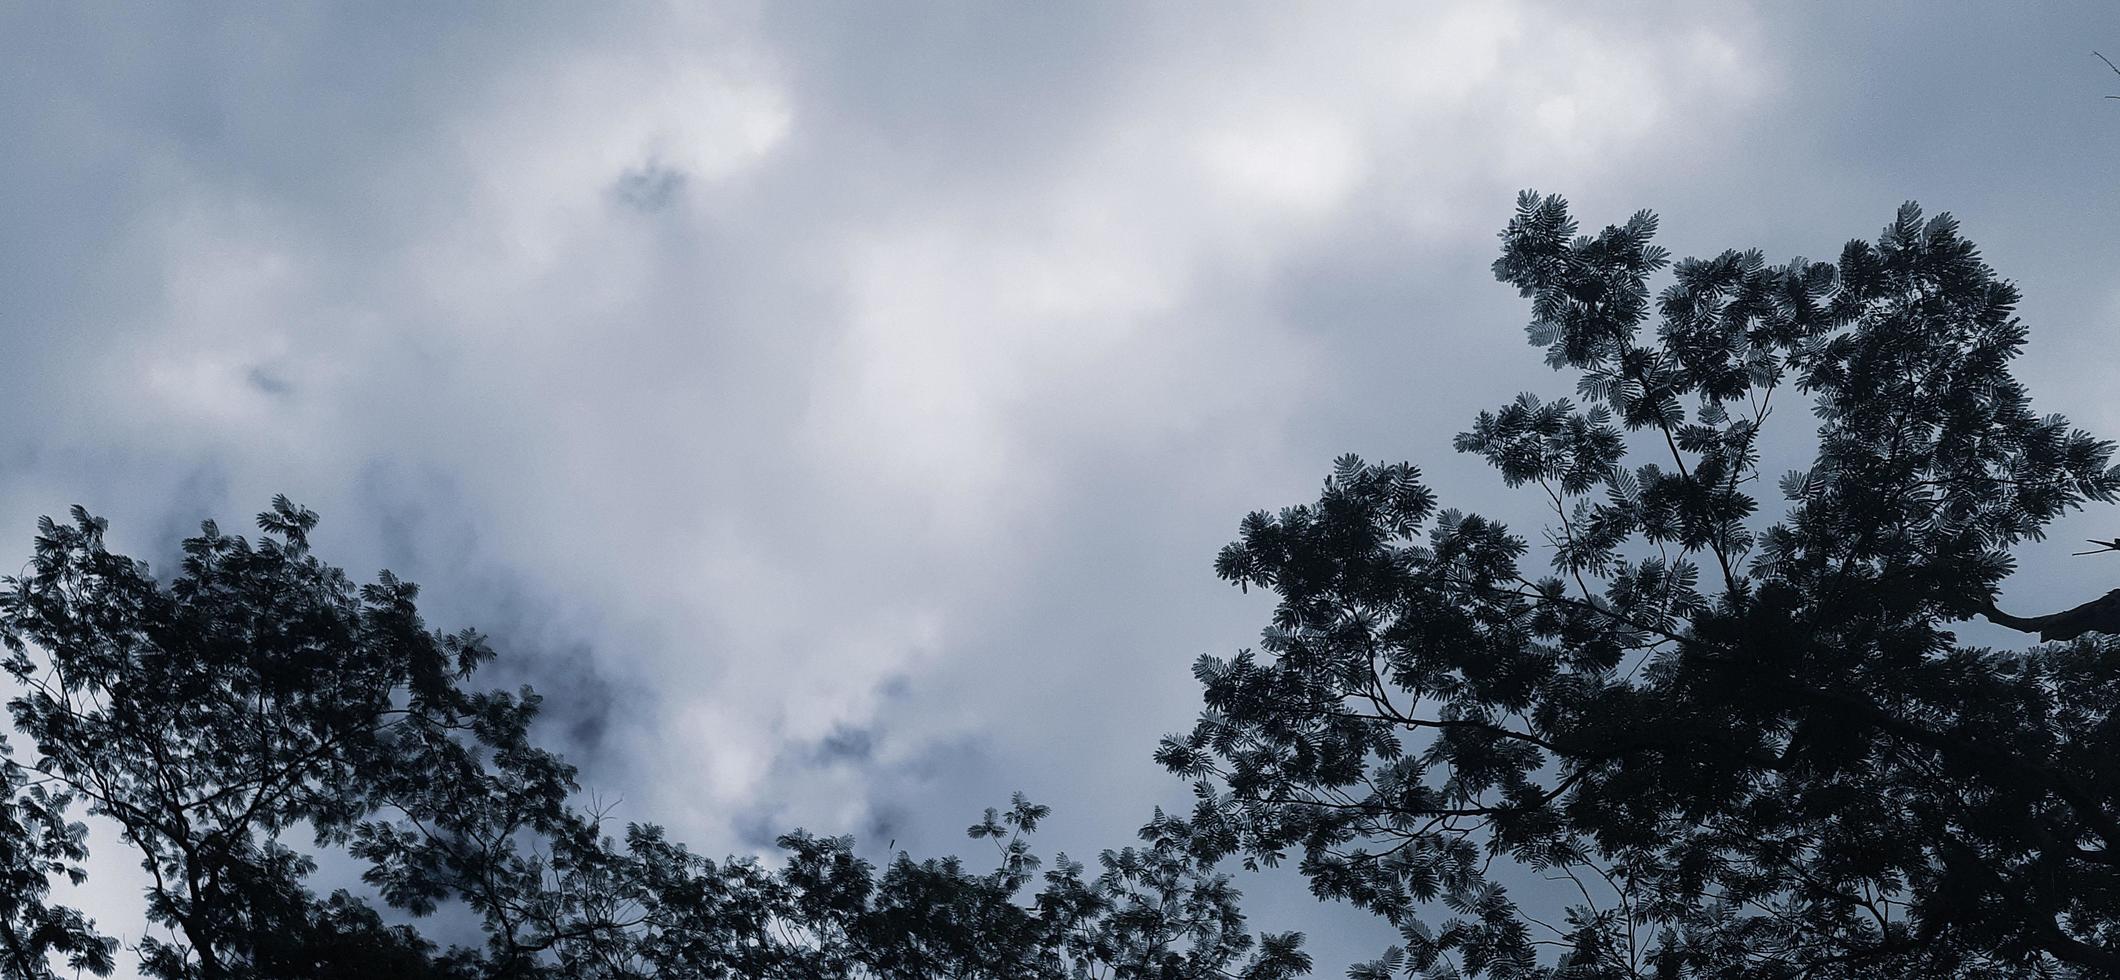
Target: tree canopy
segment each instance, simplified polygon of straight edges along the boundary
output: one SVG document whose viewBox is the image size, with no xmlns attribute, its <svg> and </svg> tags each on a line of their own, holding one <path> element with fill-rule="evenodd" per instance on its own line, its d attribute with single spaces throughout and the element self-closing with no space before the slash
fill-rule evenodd
<svg viewBox="0 0 2120 980">
<path fill-rule="evenodd" d="M 852 840 L 797 831 L 780 837 L 780 855 L 715 861 L 694 854 L 648 823 L 607 834 L 602 815 L 579 805 L 575 769 L 532 739 L 538 694 L 474 689 L 474 674 L 494 653 L 479 633 L 429 631 L 416 609 L 417 588 L 387 573 L 362 586 L 309 551 L 317 516 L 280 497 L 260 518 L 256 543 L 205 524 L 170 581 L 105 547 L 106 523 L 76 507 L 70 522 L 42 521 L 29 568 L 0 587 L 0 636 L 18 693 L 7 705 L 31 751 L 0 766 L 0 975 L 28 978 L 111 971 L 123 951 L 80 911 L 53 902 L 52 876 L 79 878 L 90 843 L 78 813 L 98 814 L 119 828 L 115 840 L 93 842 L 135 851 L 147 876 L 146 930 L 130 952 L 145 975 L 172 980 L 352 978 L 1116 978 L 1277 980 L 1308 969 L 1299 935 L 1251 935 L 1228 877 L 1215 872 L 1188 821 L 1156 813 L 1137 846 L 1103 853 L 1094 872 L 1060 854 L 1047 871 L 1028 842 L 1048 809 L 1019 797 L 968 831 L 997 848 L 995 870 L 975 871 L 956 858 L 916 860 L 902 853 L 880 869 L 856 855 Z M 470 909 L 484 929 L 483 946 L 444 948 L 410 924 L 447 902 Z M 319 897 L 308 884 L 326 849 L 359 862 L 362 877 Z M 403 913 L 390 925 L 372 900 Z"/>
<path fill-rule="evenodd" d="M 1206 703 L 1192 730 L 1165 738 L 1156 758 L 1194 783 L 1191 814 L 1153 813 L 1136 845 L 1046 867 L 1029 843 L 1049 810 L 1018 795 L 967 830 L 996 851 L 990 871 L 954 858 L 863 860 L 849 838 L 789 832 L 774 855 L 709 860 L 647 822 L 617 827 L 581 800 L 575 767 L 537 743 L 538 693 L 475 686 L 494 649 L 480 633 L 430 630 L 413 585 L 385 572 L 361 585 L 310 551 L 317 515 L 277 497 L 251 540 L 205 523 L 168 579 L 105 547 L 106 524 L 83 510 L 41 523 L 24 573 L 0 582 L 0 630 L 17 746 L 0 743 L 0 975 L 109 974 L 123 957 L 166 980 L 311 978 L 1291 978 L 1311 969 L 1299 934 L 1252 934 L 1221 862 L 1296 863 L 1315 895 L 1382 916 L 1403 940 L 1349 975 L 1530 979 L 2108 977 L 2120 967 L 2120 591 L 2050 615 L 2014 616 L 1997 608 L 2013 552 L 2067 512 L 2120 498 L 2112 445 L 2034 409 L 2009 366 L 2027 341 L 2017 297 L 1950 220 L 1905 205 L 1876 241 L 1850 242 L 1833 264 L 1735 251 L 1672 263 L 1647 212 L 1585 236 L 1561 198 L 1525 193 L 1503 235 L 1494 274 L 1531 301 L 1530 339 L 1575 390 L 1481 412 L 1455 442 L 1552 514 L 1534 570 L 1531 542 L 1492 517 L 1445 508 L 1414 466 L 1340 458 L 1316 502 L 1247 516 L 1216 571 L 1276 600 L 1258 649 L 1197 663 Z M 93 846 L 130 850 L 148 877 L 145 932 L 126 950 L 63 898 Z M 1804 464 L 1768 481 L 1763 435 L 1775 415 L 1807 401 L 1817 420 Z M 420 927 L 445 904 L 475 916 L 483 941 L 445 945 Z M 2041 637 L 2037 646 L 1994 650 L 1958 636 L 1974 617 Z M 316 881 L 324 853 L 360 868 L 360 881 Z M 80 815 L 101 816 L 116 833 L 93 841 Z"/>
<path fill-rule="evenodd" d="M 1618 978 L 2120 976 L 2120 648 L 2079 615 L 2027 650 L 1998 650 L 1962 642 L 1952 625 L 1979 615 L 2032 632 L 2056 623 L 1995 610 L 2012 551 L 2067 511 L 2120 496 L 2111 445 L 2034 409 L 2009 365 L 2027 341 L 2015 287 L 1992 272 L 1952 218 L 1905 205 L 1875 242 L 1851 241 L 1836 262 L 1769 262 L 1756 250 L 1671 262 L 1648 212 L 1585 236 L 1562 198 L 1525 193 L 1504 232 L 1494 274 L 1530 300 L 1529 339 L 1573 385 L 1572 398 L 1524 396 L 1475 418 L 1455 442 L 1550 510 L 1548 570 L 1533 570 L 1532 543 L 1494 519 L 1441 506 L 1414 466 L 1339 459 L 1315 503 L 1251 514 L 1216 563 L 1221 577 L 1278 600 L 1257 650 L 1198 662 L 1206 705 L 1193 729 L 1164 740 L 1160 761 L 1197 782 L 1196 831 L 1252 864 L 1296 860 L 1315 894 L 1370 910 L 1398 927 L 1404 942 L 1354 975 Z M 1762 431 L 1805 399 L 1817 417 L 1809 464 L 1762 482 Z M 1564 915 L 1515 896 L 1549 881 L 1568 896 Z"/>
</svg>

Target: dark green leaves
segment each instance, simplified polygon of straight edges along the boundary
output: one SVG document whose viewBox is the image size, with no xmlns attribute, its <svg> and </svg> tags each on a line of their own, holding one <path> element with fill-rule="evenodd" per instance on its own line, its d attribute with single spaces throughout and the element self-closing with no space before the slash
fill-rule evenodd
<svg viewBox="0 0 2120 980">
<path fill-rule="evenodd" d="M 1994 276 L 1951 220 L 1904 206 L 1876 243 L 1850 243 L 1837 266 L 1737 250 L 1677 263 L 1651 305 L 1652 277 L 1667 264 L 1648 214 L 1585 237 L 1560 199 L 1525 193 L 1504 233 L 1494 273 L 1532 301 L 1528 337 L 1575 380 L 1580 402 L 1524 397 L 1477 418 L 1456 443 L 1550 507 L 1544 541 L 1555 575 L 1532 578 L 1517 567 L 1527 543 L 1479 516 L 1420 508 L 1425 536 L 1396 516 L 1363 465 L 1340 460 L 1316 503 L 1249 517 L 1217 564 L 1225 578 L 1273 589 L 1278 601 L 1258 652 L 1201 664 L 1206 706 L 1192 732 L 1167 738 L 1157 758 L 1199 784 L 1199 823 L 1256 862 L 1297 854 L 1316 894 L 1367 908 L 1401 927 L 1405 945 L 1351 975 L 1480 975 L 1498 977 L 1961 977 L 2120 974 L 2120 730 L 2111 719 L 2120 652 L 2105 638 L 2005 655 L 1960 646 L 1947 624 L 1986 610 L 2013 563 L 2008 551 L 2068 510 L 2120 496 L 2109 444 L 2033 410 L 2008 365 L 2026 342 L 2014 288 Z M 1779 480 L 1785 511 L 1759 513 L 1760 435 L 1793 396 L 1809 396 L 1818 420 L 1815 458 Z M 1486 873 L 1500 856 L 1568 885 L 1583 900 L 1561 915 L 1522 912 Z"/>
</svg>

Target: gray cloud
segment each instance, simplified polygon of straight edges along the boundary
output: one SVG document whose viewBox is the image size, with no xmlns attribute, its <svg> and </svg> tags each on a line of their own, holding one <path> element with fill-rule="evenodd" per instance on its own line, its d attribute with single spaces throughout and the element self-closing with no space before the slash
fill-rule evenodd
<svg viewBox="0 0 2120 980">
<path fill-rule="evenodd" d="M 885 835 L 918 852 L 961 848 L 961 826 L 1018 787 L 1059 807 L 1049 837 L 1074 852 L 1123 843 L 1153 803 L 1184 796 L 1146 757 L 1157 734 L 1186 725 L 1197 701 L 1189 661 L 1249 644 L 1267 608 L 1213 581 L 1207 563 L 1244 511 L 1303 500 L 1339 451 L 1421 461 L 1450 502 L 1489 505 L 1497 483 L 1448 446 L 1471 413 L 1551 381 L 1520 337 L 1521 305 L 1487 276 L 1492 236 L 1519 186 L 1567 192 L 1591 221 L 1656 207 L 1678 252 L 1748 245 L 1827 258 L 1911 197 L 1958 212 L 1998 266 L 2023 284 L 2035 333 L 2025 372 L 2048 405 L 2115 433 L 2109 331 L 2120 304 L 2109 266 L 2120 121 L 2086 39 L 2120 34 L 2103 7 L 1791 11 L 1726 5 L 1453 3 L 1316 14 L 1274 6 L 871 9 L 809 4 L 392 9 L 321 6 L 253 13 L 38 7 L 0 13 L 0 221 L 0 530 L 79 501 L 112 518 L 118 544 L 157 557 L 206 515 L 233 527 L 280 490 L 324 513 L 319 546 L 359 574 L 388 566 L 423 584 L 435 626 L 480 625 L 507 653 L 493 680 L 547 688 L 551 730 L 628 817 L 652 815 L 705 851 L 758 844 L 790 826 Z M 1275 878 L 1258 886 L 1260 917 L 1322 931 L 1327 975 L 1377 938 Z M 2026 582 L 2057 584 L 2072 569 L 2028 559 Z"/>
<path fill-rule="evenodd" d="M 815 757 L 819 764 L 827 765 L 844 763 L 857 765 L 868 761 L 876 751 L 877 736 L 869 729 L 843 726 L 834 729 L 816 744 Z"/>
<path fill-rule="evenodd" d="M 293 386 L 287 381 L 262 367 L 252 367 L 245 376 L 244 380 L 251 386 L 268 395 L 284 396 L 293 393 Z"/>
<path fill-rule="evenodd" d="M 659 211 L 669 207 L 682 192 L 686 178 L 682 172 L 654 164 L 650 164 L 623 172 L 612 186 L 613 196 L 623 204 L 645 212 Z"/>
</svg>

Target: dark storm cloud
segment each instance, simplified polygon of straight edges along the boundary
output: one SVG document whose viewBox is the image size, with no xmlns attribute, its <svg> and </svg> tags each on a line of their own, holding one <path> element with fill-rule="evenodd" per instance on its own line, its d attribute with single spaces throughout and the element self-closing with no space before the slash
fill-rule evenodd
<svg viewBox="0 0 2120 980">
<path fill-rule="evenodd" d="M 865 763 L 875 754 L 877 738 L 873 731 L 865 728 L 841 726 L 835 728 L 816 744 L 815 758 L 820 765 Z"/>
<path fill-rule="evenodd" d="M 291 383 L 261 367 L 252 367 L 245 376 L 245 382 L 267 395 L 284 396 L 291 394 L 295 388 Z"/>
<path fill-rule="evenodd" d="M 682 192 L 686 179 L 683 173 L 657 165 L 651 164 L 623 172 L 612 186 L 612 193 L 621 203 L 645 212 L 662 211 L 674 202 Z"/>
</svg>

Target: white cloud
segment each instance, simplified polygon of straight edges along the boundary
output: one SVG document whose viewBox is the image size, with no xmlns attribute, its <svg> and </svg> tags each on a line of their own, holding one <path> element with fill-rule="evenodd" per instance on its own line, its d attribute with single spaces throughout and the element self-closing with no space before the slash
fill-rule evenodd
<svg viewBox="0 0 2120 980">
<path fill-rule="evenodd" d="M 90 377 L 109 409 L 84 437 L 134 446 L 147 473 L 207 455 L 227 470 L 233 507 L 291 482 L 330 516 L 365 513 L 355 476 L 381 459 L 448 475 L 473 532 L 438 568 L 501 567 L 594 613 L 612 669 L 651 681 L 662 703 L 628 719 L 662 803 L 688 799 L 704 820 L 757 800 L 802 794 L 780 756 L 842 724 L 872 724 L 879 685 L 961 657 L 1009 655 L 957 646 L 992 614 L 966 597 L 1002 582 L 1037 588 L 1044 520 L 1091 518 L 1097 505 L 1070 497 L 1084 467 L 1140 467 L 1180 445 L 1272 438 L 1331 380 L 1313 338 L 1333 325 L 1293 321 L 1273 290 L 1278 273 L 1379 208 L 1430 216 L 1437 234 L 1490 225 L 1508 184 L 1529 168 L 1580 176 L 1643 161 L 1651 134 L 1750 68 L 1714 17 L 1672 31 L 1517 5 L 1469 4 L 1331 18 L 1264 7 L 1201 32 L 1159 22 L 1148 45 L 1110 47 L 1126 64 L 1076 66 L 1137 79 L 1121 98 L 1083 105 L 1035 159 L 946 154 L 994 137 L 971 128 L 930 145 L 818 128 L 870 112 L 921 113 L 895 100 L 890 52 L 841 69 L 875 74 L 849 105 L 804 104 L 821 93 L 741 17 L 689 23 L 656 15 L 524 43 L 529 56 L 475 59 L 489 70 L 393 131 L 353 135 L 348 171 L 270 187 L 232 177 L 211 146 L 173 163 L 185 192 L 147 201 L 132 221 L 136 269 L 167 285 L 129 309 L 134 346 L 123 371 Z M 889 720 L 917 742 L 1000 721 L 974 702 L 960 716 Z M 612 189 L 631 172 L 664 174 L 647 211 L 615 205 Z M 251 69 L 288 86 L 322 83 L 298 75 L 302 53 Z"/>
<path fill-rule="evenodd" d="M 79 286 L 49 286 L 66 328 L 9 340 L 24 381 L 0 408 L 26 418 L 40 393 L 65 391 L 22 467 L 0 474 L 0 529 L 83 498 L 140 535 L 209 506 L 231 521 L 283 488 L 326 514 L 326 537 L 356 571 L 409 555 L 439 608 L 468 619 L 512 610 L 526 636 L 575 639 L 629 693 L 602 749 L 617 762 L 595 781 L 714 851 L 757 809 L 839 830 L 895 806 L 948 832 L 995 787 L 934 760 L 985 752 L 995 773 L 1081 796 L 1054 801 L 1108 844 L 1172 787 L 1146 761 L 1152 736 L 1191 717 L 1190 657 L 1244 642 L 1264 611 L 1215 603 L 1206 560 L 1243 510 L 1296 500 L 1335 452 L 1442 444 L 1461 402 L 1516 388 L 1537 370 L 1480 271 L 1512 193 L 1525 184 L 1576 193 L 1593 221 L 1680 194 L 1732 198 L 1789 68 L 1744 7 L 1463 2 L 1354 9 L 1132 7 L 1017 36 L 961 13 L 876 36 L 843 37 L 783 10 L 639 8 L 506 25 L 457 24 L 363 40 L 403 76 L 334 74 L 329 23 L 280 34 L 273 58 L 231 65 L 226 47 L 194 37 L 121 73 L 79 57 L 40 69 L 82 120 L 67 147 L 113 141 L 152 165 L 94 186 L 103 212 L 34 211 L 38 221 L 108 230 Z M 845 728 L 876 732 L 874 754 L 858 765 L 804 763 L 818 742 Z M 23 186 L 75 186 L 51 158 Z M 481 591 L 495 580 L 530 597 L 509 607 Z M 410 531 L 392 507 L 429 514 Z"/>
</svg>

